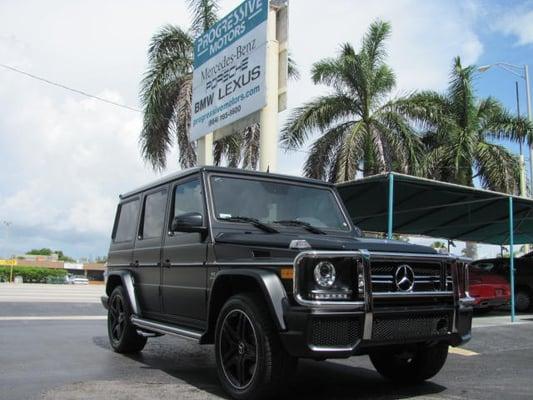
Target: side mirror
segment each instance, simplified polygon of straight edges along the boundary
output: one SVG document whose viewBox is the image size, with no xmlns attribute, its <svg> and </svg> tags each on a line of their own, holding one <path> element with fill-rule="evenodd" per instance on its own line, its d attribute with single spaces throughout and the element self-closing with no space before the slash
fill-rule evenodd
<svg viewBox="0 0 533 400">
<path fill-rule="evenodd" d="M 195 212 L 191 212 L 176 216 L 173 220 L 171 226 L 171 232 L 190 232 L 207 233 L 207 228 L 203 224 L 203 217 L 201 213 Z"/>
</svg>

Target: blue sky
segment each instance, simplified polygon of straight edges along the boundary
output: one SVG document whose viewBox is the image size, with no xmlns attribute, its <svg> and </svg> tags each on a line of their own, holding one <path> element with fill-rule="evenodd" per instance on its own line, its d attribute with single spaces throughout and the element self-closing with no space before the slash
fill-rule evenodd
<svg viewBox="0 0 533 400">
<path fill-rule="evenodd" d="M 104 255 L 106 251 L 118 194 L 159 177 L 140 159 L 138 143 L 142 115 L 49 86 L 0 68 L 0 155 L 2 162 L 0 173 L 0 220 L 13 222 L 9 232 L 0 224 L 0 256 L 23 252 L 33 247 L 53 247 L 75 257 Z M 533 63 L 533 3 L 529 1 L 498 1 L 382 0 L 369 2 L 364 0 L 338 0 L 327 2 L 316 0 L 290 0 L 290 49 L 300 67 L 302 78 L 289 86 L 289 110 L 280 115 L 281 124 L 292 109 L 328 89 L 310 84 L 309 73 L 312 63 L 320 58 L 335 55 L 341 42 L 348 41 L 356 46 L 372 20 L 380 18 L 391 22 L 393 31 L 389 44 L 389 62 L 397 74 L 397 96 L 418 89 L 445 90 L 452 58 L 460 54 L 464 63 L 481 65 L 501 61 L 519 64 Z M 28 1 L 5 0 L 0 3 L 0 62 L 133 107 L 139 107 L 138 94 L 139 82 L 146 67 L 146 51 L 151 35 L 166 22 L 188 27 L 189 19 L 185 0 L 162 0 L 154 1 L 128 0 L 83 2 L 70 0 Z M 511 110 L 515 111 L 514 76 L 495 68 L 479 76 L 475 83 L 480 96 L 492 95 L 500 100 Z M 306 152 L 286 154 L 280 151 L 278 172 L 300 175 Z M 169 168 L 163 173 L 170 173 L 178 169 L 175 151 L 169 155 Z M 236 6 L 239 0 L 222 0 L 222 14 Z M 521 81 L 522 110 L 525 110 L 524 89 Z M 483 255 L 496 251 L 484 246 Z"/>
</svg>

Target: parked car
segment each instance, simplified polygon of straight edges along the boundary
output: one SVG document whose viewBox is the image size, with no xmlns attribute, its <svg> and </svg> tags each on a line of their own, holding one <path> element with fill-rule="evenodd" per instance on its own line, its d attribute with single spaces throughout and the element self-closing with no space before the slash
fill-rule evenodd
<svg viewBox="0 0 533 400">
<path fill-rule="evenodd" d="M 108 261 L 106 293 L 101 302 L 108 310 L 108 334 L 111 346 L 118 353 L 133 353 L 142 350 L 148 338 L 162 334 L 176 335 L 214 346 L 218 375 L 224 389 L 235 399 L 256 399 L 275 396 L 295 368 L 298 357 L 321 360 L 368 354 L 375 368 L 386 378 L 403 383 L 421 382 L 436 375 L 445 363 L 449 347 L 463 344 L 471 338 L 472 300 L 468 295 L 466 261 L 455 256 L 438 254 L 431 248 L 398 241 L 364 238 L 351 221 L 334 185 L 320 181 L 281 175 L 215 167 L 204 167 L 185 170 L 120 196 L 112 232 Z"/>
<path fill-rule="evenodd" d="M 533 309 L 533 251 L 520 257 L 514 258 L 515 275 L 515 307 L 517 311 L 523 312 L 528 311 Z M 510 282 L 509 265 L 510 258 L 493 258 L 491 259 L 482 259 L 473 262 L 471 267 L 496 274 Z"/>
<path fill-rule="evenodd" d="M 83 285 L 87 285 L 89 284 L 89 280 L 86 277 L 82 276 L 72 276 L 68 278 L 68 282 L 71 284 Z"/>
<path fill-rule="evenodd" d="M 469 269 L 469 295 L 475 299 L 474 308 L 480 311 L 488 312 L 498 307 L 506 305 L 510 302 L 511 294 L 510 285 L 504 277 L 492 272 L 485 270 L 477 265 L 471 265 Z"/>
</svg>

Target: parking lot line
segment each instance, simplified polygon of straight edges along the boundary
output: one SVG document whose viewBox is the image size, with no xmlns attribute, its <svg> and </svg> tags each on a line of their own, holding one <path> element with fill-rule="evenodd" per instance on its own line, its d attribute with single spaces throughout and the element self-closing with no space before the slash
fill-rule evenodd
<svg viewBox="0 0 533 400">
<path fill-rule="evenodd" d="M 458 355 L 467 356 L 467 357 L 479 355 L 480 354 L 463 348 L 457 347 L 450 347 L 449 349 L 449 353 Z"/>
<path fill-rule="evenodd" d="M 104 320 L 108 317 L 104 315 L 93 315 L 89 316 L 1 316 L 0 321 L 30 321 L 63 320 Z"/>
</svg>

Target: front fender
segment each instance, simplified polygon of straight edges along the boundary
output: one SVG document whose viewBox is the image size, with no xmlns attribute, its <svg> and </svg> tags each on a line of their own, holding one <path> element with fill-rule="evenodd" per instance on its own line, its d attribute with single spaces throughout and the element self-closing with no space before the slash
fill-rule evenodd
<svg viewBox="0 0 533 400">
<path fill-rule="evenodd" d="M 124 287 L 125 290 L 132 309 L 133 314 L 141 316 L 139 304 L 136 296 L 133 281 L 133 277 L 131 272 L 127 270 L 117 270 L 115 271 L 109 271 L 107 275 L 106 290 L 106 294 L 109 296 L 115 287 L 120 284 Z"/>
<path fill-rule="evenodd" d="M 216 276 L 210 292 L 208 308 L 208 328 L 200 342 L 207 343 L 211 342 L 219 311 L 228 297 L 235 293 L 227 294 L 233 278 L 252 280 L 263 295 L 271 316 L 278 330 L 282 331 L 286 330 L 286 326 L 283 315 L 284 303 L 287 302 L 287 295 L 280 279 L 276 273 L 272 271 L 260 269 L 237 268 L 235 269 L 224 269 L 219 271 Z"/>
</svg>

